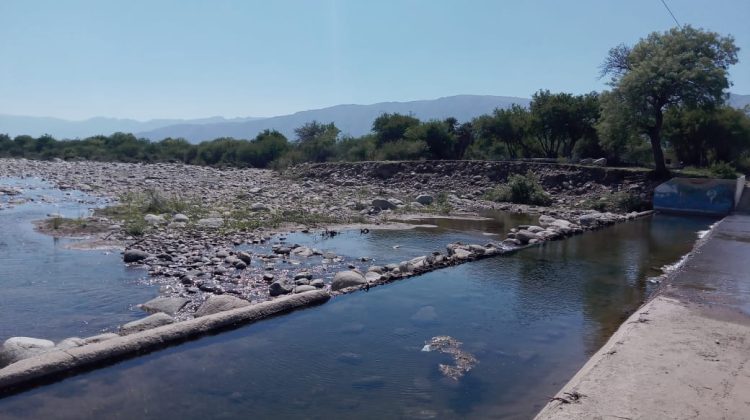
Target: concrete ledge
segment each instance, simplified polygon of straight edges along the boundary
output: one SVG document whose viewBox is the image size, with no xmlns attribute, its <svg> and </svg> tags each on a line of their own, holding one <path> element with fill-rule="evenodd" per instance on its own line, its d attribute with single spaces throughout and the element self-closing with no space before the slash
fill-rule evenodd
<svg viewBox="0 0 750 420">
<path fill-rule="evenodd" d="M 56 350 L 16 362 L 0 370 L 0 394 L 9 394 L 43 381 L 49 381 L 75 372 L 110 363 L 155 350 L 220 330 L 236 327 L 300 308 L 324 303 L 331 298 L 326 290 L 317 290 L 304 293 L 286 296 L 266 302 L 209 315 L 95 343 L 64 350 Z"/>
<path fill-rule="evenodd" d="M 632 419 L 734 419 L 747 418 L 750 399 L 750 316 L 738 307 L 746 304 L 749 295 L 745 290 L 750 270 L 750 260 L 745 258 L 750 250 L 750 218 L 746 216 L 729 216 L 715 225 L 708 235 L 699 240 L 681 267 L 667 277 L 657 295 L 634 313 L 537 415 L 537 420 L 607 419 L 611 418 Z"/>
</svg>

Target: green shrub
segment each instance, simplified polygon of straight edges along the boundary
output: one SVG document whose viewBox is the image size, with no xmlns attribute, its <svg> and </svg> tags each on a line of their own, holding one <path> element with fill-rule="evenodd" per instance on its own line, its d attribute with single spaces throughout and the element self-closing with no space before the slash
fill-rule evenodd
<svg viewBox="0 0 750 420">
<path fill-rule="evenodd" d="M 418 140 L 398 140 L 400 141 L 390 142 L 385 144 L 378 150 L 376 152 L 375 156 L 376 160 L 415 160 L 424 159 L 428 152 L 428 146 L 424 141 Z"/>
<path fill-rule="evenodd" d="M 737 171 L 733 166 L 728 163 L 719 161 L 710 166 L 709 170 L 712 176 L 716 178 L 727 179 L 737 179 Z"/>
<path fill-rule="evenodd" d="M 648 209 L 648 202 L 642 199 L 639 194 L 630 193 L 623 191 L 612 193 L 607 193 L 603 195 L 598 199 L 589 199 L 583 202 L 583 207 L 602 212 L 609 211 L 611 212 L 626 213 L 637 211 L 643 211 Z"/>
<path fill-rule="evenodd" d="M 133 236 L 141 236 L 144 234 L 148 227 L 147 223 L 141 218 L 132 218 L 125 221 L 124 225 L 124 229 L 127 234 Z"/>
<path fill-rule="evenodd" d="M 538 179 L 534 173 L 529 170 L 526 175 L 514 174 L 509 177 L 507 183 L 494 189 L 487 193 L 486 198 L 492 201 L 501 202 L 510 202 L 520 204 L 526 204 L 546 206 L 552 204 L 552 198 L 545 192 L 540 184 Z"/>
</svg>

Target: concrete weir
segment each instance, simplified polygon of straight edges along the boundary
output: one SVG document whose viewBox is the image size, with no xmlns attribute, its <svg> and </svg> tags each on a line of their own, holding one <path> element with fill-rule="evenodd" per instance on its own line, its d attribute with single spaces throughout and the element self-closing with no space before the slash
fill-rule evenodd
<svg viewBox="0 0 750 420">
<path fill-rule="evenodd" d="M 282 297 L 254 305 L 221 312 L 136 333 L 78 347 L 50 351 L 12 364 L 0 370 L 0 394 L 8 394 L 60 376 L 129 358 L 220 330 L 232 328 L 298 309 L 323 303 L 330 299 L 329 293 L 323 289 Z"/>
</svg>

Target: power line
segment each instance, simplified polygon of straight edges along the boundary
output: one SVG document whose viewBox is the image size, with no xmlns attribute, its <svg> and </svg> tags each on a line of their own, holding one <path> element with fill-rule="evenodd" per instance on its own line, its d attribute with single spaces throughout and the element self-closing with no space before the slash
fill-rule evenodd
<svg viewBox="0 0 750 420">
<path fill-rule="evenodd" d="M 669 13 L 674 20 L 678 27 L 682 27 L 682 26 L 677 19 L 665 1 L 666 0 L 661 0 L 662 3 Z"/>
</svg>

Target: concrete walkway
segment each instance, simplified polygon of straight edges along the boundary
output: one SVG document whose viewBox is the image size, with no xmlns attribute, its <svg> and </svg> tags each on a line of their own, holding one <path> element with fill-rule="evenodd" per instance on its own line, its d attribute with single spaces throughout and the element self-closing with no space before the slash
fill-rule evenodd
<svg viewBox="0 0 750 420">
<path fill-rule="evenodd" d="M 697 247 L 683 267 L 668 280 L 661 293 L 630 317 L 600 351 L 596 353 L 578 373 L 538 415 L 540 419 L 750 419 L 750 214 L 736 214 L 723 219 Z"/>
</svg>

